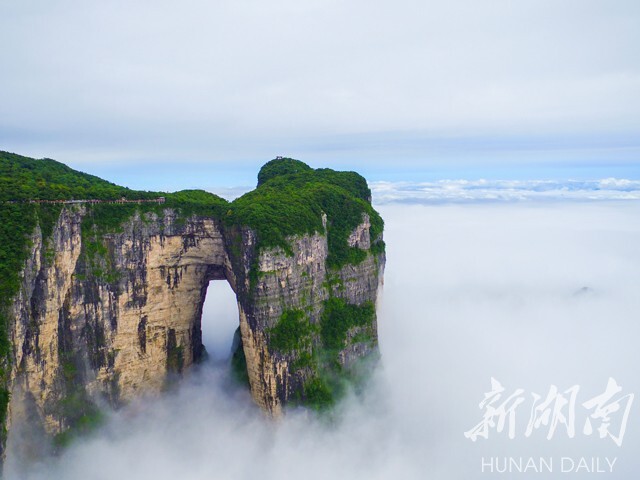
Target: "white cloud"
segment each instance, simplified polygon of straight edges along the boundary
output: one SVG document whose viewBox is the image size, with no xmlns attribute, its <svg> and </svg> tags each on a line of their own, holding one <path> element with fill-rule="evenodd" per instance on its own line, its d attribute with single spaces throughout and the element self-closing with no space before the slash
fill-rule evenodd
<svg viewBox="0 0 640 480">
<path fill-rule="evenodd" d="M 34 2 L 0 2 L 0 62 L 6 66 L 0 79 L 0 139 L 5 147 L 48 156 L 99 160 L 105 153 L 140 160 L 181 153 L 183 158 L 217 159 L 268 150 L 284 145 L 288 151 L 306 146 L 309 140 L 328 142 L 342 135 L 419 132 L 422 138 L 485 135 L 500 137 L 512 135 L 571 134 L 606 136 L 613 133 L 637 134 L 637 114 L 640 109 L 640 66 L 637 55 L 639 10 L 635 1 L 617 2 L 615 8 L 601 1 L 561 2 L 526 0 L 517 2 L 460 0 L 453 2 L 406 0 L 395 2 L 315 0 L 311 2 L 274 1 L 266 4 L 251 0 L 210 2 L 195 0 L 177 3 L 168 1 Z"/>
<path fill-rule="evenodd" d="M 398 203 L 427 203 L 491 202 L 544 201 L 565 201 L 640 200 L 640 181 L 624 179 L 608 178 L 594 181 L 562 180 L 563 181 L 548 180 L 442 180 L 431 182 L 371 182 L 370 184 L 375 204 Z"/>
</svg>

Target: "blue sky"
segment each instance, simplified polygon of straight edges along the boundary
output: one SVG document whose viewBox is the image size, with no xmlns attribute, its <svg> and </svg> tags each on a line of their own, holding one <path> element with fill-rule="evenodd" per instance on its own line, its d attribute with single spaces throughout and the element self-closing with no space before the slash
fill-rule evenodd
<svg viewBox="0 0 640 480">
<path fill-rule="evenodd" d="M 636 1 L 459 0 L 450 2 L 400 0 L 396 2 L 319 0 L 260 2 L 256 0 L 171 2 L 163 0 L 93 2 L 32 0 L 21 2 L 0 1 L 0 148 L 31 156 L 55 158 L 74 167 L 140 189 L 208 188 L 254 184 L 259 165 L 279 154 L 299 158 L 313 165 L 360 171 L 371 180 L 432 181 L 447 178 L 561 179 L 640 178 L 640 3 Z"/>
</svg>

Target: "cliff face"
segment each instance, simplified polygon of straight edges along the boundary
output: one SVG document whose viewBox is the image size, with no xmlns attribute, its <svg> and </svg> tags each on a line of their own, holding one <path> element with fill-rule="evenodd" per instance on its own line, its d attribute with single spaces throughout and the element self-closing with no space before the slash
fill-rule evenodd
<svg viewBox="0 0 640 480">
<path fill-rule="evenodd" d="M 343 299 L 346 304 L 359 306 L 365 304 L 375 305 L 378 287 L 382 280 L 385 259 L 384 254 L 368 255 L 365 260 L 357 265 L 347 265 L 337 270 L 328 270 L 326 264 L 328 254 L 327 235 L 316 234 L 303 236 L 291 240 L 292 255 L 288 255 L 280 248 L 267 250 L 258 257 L 257 279 L 252 283 L 243 270 L 244 283 L 238 283 L 238 291 L 241 337 L 253 398 L 263 408 L 277 415 L 286 402 L 303 391 L 308 380 L 321 376 L 326 366 L 323 361 L 327 348 L 322 343 L 322 325 L 327 303 L 331 299 Z M 345 345 L 333 354 L 341 366 L 347 367 L 359 358 L 364 358 L 377 349 L 377 327 L 374 316 L 366 325 L 355 325 L 348 329 Z M 311 324 L 307 339 L 293 338 L 293 348 L 280 348 L 269 341 L 278 332 L 277 328 L 284 315 L 291 312 L 301 312 L 302 321 Z M 353 235 L 369 234 L 367 217 L 356 229 Z M 254 249 L 248 248 L 243 251 L 242 265 L 250 265 Z M 250 230 L 243 232 L 243 245 L 253 245 Z"/>
<path fill-rule="evenodd" d="M 225 227 L 216 216 L 182 215 L 172 209 L 135 212 L 112 231 L 100 231 L 90 206 L 71 206 L 63 208 L 51 235 L 45 239 L 37 226 L 30 240 L 30 251 L 21 276 L 21 288 L 11 304 L 9 332 L 12 348 L 10 422 L 28 421 L 41 425 L 49 435 L 59 435 L 78 424 L 91 423 L 104 405 L 117 406 L 140 395 L 159 393 L 202 357 L 201 315 L 207 287 L 210 280 L 227 280 L 237 295 L 241 341 L 237 355 L 242 356 L 254 401 L 266 411 L 278 416 L 287 402 L 327 397 L 339 374 L 377 350 L 377 329 L 374 306 L 384 267 L 384 253 L 371 249 L 370 222 L 367 214 L 348 237 L 348 245 L 367 253 L 362 260 L 331 269 L 326 265 L 329 253 L 326 216 L 321 217 L 325 231 L 288 237 L 289 252 L 280 247 L 258 249 L 256 231 L 246 226 Z"/>
</svg>

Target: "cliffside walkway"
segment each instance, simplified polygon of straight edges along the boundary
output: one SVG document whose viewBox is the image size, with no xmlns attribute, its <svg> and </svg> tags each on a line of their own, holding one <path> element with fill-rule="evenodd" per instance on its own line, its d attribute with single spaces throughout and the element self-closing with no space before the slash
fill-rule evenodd
<svg viewBox="0 0 640 480">
<path fill-rule="evenodd" d="M 29 200 L 13 200 L 2 202 L 0 203 L 13 204 L 82 204 L 86 203 L 93 204 L 135 204 L 150 203 L 165 204 L 165 197 L 161 197 L 154 199 L 145 199 L 131 200 L 124 198 L 113 200 L 85 199 L 77 200 L 37 200 L 33 199 Z"/>
</svg>

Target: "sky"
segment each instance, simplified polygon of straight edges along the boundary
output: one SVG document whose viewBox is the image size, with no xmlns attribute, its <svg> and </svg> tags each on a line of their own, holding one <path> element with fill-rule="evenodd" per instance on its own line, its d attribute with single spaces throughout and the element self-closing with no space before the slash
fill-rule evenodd
<svg viewBox="0 0 640 480">
<path fill-rule="evenodd" d="M 388 264 L 378 309 L 382 363 L 362 397 L 347 397 L 334 424 L 315 419 L 302 411 L 293 412 L 278 424 L 266 422 L 245 391 L 230 388 L 225 360 L 236 321 L 234 299 L 226 285 L 215 285 L 208 294 L 203 332 L 212 360 L 202 370 L 192 372 L 177 392 L 154 400 L 144 399 L 111 414 L 105 427 L 60 455 L 30 466 L 20 463 L 18 429 L 12 428 L 8 469 L 13 478 L 45 479 L 126 478 L 349 478 L 488 478 L 478 471 L 481 455 L 606 455 L 619 457 L 615 478 L 637 478 L 640 437 L 638 410 L 634 408 L 623 448 L 594 437 L 546 441 L 541 433 L 512 441 L 492 433 L 488 441 L 471 442 L 462 435 L 482 418 L 478 405 L 495 376 L 509 392 L 522 387 L 527 394 L 580 384 L 582 396 L 599 394 L 611 376 L 628 392 L 640 393 L 637 353 L 639 206 L 640 183 L 640 3 L 636 0 L 457 0 L 453 1 L 235 0 L 126 0 L 86 1 L 0 0 L 0 149 L 39 158 L 48 157 L 129 187 L 158 190 L 202 188 L 232 197 L 254 186 L 260 165 L 279 154 L 300 159 L 313 166 L 360 171 L 370 181 L 376 206 L 385 218 Z"/>
<path fill-rule="evenodd" d="M 640 8 L 638 1 L 548 0 L 366 1 L 312 0 L 154 1 L 0 0 L 0 149 L 37 157 L 49 157 L 133 188 L 172 190 L 183 188 L 215 189 L 254 185 L 259 166 L 279 154 L 301 159 L 313 166 L 357 170 L 373 181 L 436 181 L 444 179 L 567 179 L 592 180 L 610 177 L 640 179 Z"/>
<path fill-rule="evenodd" d="M 332 419 L 319 419 L 301 410 L 290 411 L 280 422 L 267 421 L 246 391 L 229 384 L 228 358 L 233 331 L 238 323 L 237 306 L 226 282 L 212 282 L 207 293 L 202 334 L 212 360 L 199 370 L 188 372 L 178 391 L 155 398 L 142 398 L 116 412 L 105 411 L 108 419 L 104 427 L 79 441 L 56 458 L 42 457 L 31 463 L 18 456 L 20 441 L 18 424 L 11 427 L 6 478 L 28 480 L 138 479 L 142 480 L 265 479 L 350 480 L 427 479 L 594 478 L 593 474 L 558 473 L 560 457 L 601 457 L 617 458 L 613 474 L 597 474 L 598 479 L 631 480 L 638 479 L 640 435 L 640 375 L 637 357 L 640 263 L 640 205 L 637 201 L 452 203 L 432 204 L 418 199 L 412 204 L 393 202 L 378 207 L 384 218 L 387 262 L 377 310 L 381 361 L 361 396 L 349 396 L 338 406 Z M 591 412 L 581 404 L 604 392 L 610 377 L 622 388 L 618 397 L 634 394 L 622 444 L 618 447 L 609 437 L 584 436 L 582 426 Z M 561 392 L 578 385 L 574 438 L 561 423 L 550 440 L 548 423 L 525 435 L 534 393 L 545 397 L 554 384 Z M 522 388 L 523 404 L 515 411 L 513 439 L 495 429 L 473 442 L 464 435 L 482 420 L 484 411 L 479 405 L 490 388 L 493 377 L 505 388 L 503 399 Z M 492 474 L 481 471 L 481 457 L 554 457 L 554 474 Z M 620 416 L 611 412 L 611 433 L 619 434 Z"/>
</svg>

